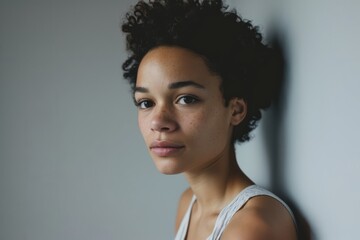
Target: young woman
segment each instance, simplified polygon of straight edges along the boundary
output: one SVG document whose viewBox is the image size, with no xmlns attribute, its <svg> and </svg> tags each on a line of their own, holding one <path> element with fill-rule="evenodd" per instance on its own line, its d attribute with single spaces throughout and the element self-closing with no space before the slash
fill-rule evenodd
<svg viewBox="0 0 360 240">
<path fill-rule="evenodd" d="M 273 53 L 271 48 L 262 43 L 262 37 L 251 23 L 240 18 L 234 10 L 228 11 L 221 0 L 153 0 L 148 3 L 141 1 L 127 14 L 122 29 L 127 35 L 127 47 L 131 55 L 123 65 L 124 77 L 128 79 L 133 90 L 133 97 L 138 110 L 138 123 L 147 147 L 154 162 L 159 171 L 165 174 L 183 173 L 191 186 L 181 195 L 176 222 L 176 239 L 197 240 L 201 239 L 280 240 L 296 240 L 296 227 L 291 211 L 284 202 L 270 192 L 254 184 L 241 170 L 237 163 L 234 148 L 235 143 L 249 140 L 249 134 L 256 126 L 261 117 L 261 111 L 270 105 L 276 80 L 273 62 Z"/>
</svg>

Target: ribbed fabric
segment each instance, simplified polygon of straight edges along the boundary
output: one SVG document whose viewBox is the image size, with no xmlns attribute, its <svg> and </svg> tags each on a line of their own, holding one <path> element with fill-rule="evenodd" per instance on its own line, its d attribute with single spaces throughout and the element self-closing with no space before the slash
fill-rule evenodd
<svg viewBox="0 0 360 240">
<path fill-rule="evenodd" d="M 188 226 L 190 218 L 192 208 L 194 203 L 196 199 L 195 194 L 192 198 L 192 199 L 186 213 L 185 214 L 179 227 L 178 231 L 176 235 L 175 240 L 185 240 L 186 234 L 187 234 Z"/>
<path fill-rule="evenodd" d="M 296 226 L 295 218 L 291 210 L 284 201 L 271 192 L 256 185 L 251 185 L 243 190 L 225 207 L 222 210 L 218 216 L 213 230 L 211 234 L 206 240 L 219 240 L 223 232 L 233 216 L 248 200 L 254 197 L 259 196 L 269 196 L 279 201 L 289 212 Z M 175 240 L 185 240 L 188 228 L 191 212 L 193 206 L 196 199 L 194 195 L 189 206 L 183 218 L 176 235 Z"/>
</svg>

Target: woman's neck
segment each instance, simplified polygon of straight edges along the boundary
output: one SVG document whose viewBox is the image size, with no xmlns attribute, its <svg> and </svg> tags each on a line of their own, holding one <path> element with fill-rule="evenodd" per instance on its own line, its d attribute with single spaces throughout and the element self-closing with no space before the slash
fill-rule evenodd
<svg viewBox="0 0 360 240">
<path fill-rule="evenodd" d="M 241 170 L 237 163 L 235 155 L 235 151 L 233 147 L 230 147 L 230 149 L 216 159 L 209 165 L 200 170 L 184 173 L 187 179 L 193 192 L 197 199 L 197 208 L 201 214 L 212 214 L 217 213 L 224 207 L 243 189 L 253 183 Z"/>
</svg>

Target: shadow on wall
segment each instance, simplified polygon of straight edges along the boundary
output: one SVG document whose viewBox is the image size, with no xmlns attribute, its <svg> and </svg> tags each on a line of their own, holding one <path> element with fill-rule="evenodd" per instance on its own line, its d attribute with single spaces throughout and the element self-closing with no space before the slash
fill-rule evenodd
<svg viewBox="0 0 360 240">
<path fill-rule="evenodd" d="M 315 238 L 312 233 L 311 228 L 305 216 L 301 212 L 293 198 L 291 200 L 284 190 L 284 165 L 285 161 L 284 148 L 286 148 L 286 136 L 284 133 L 284 114 L 287 107 L 286 103 L 288 82 L 289 80 L 287 76 L 288 70 L 288 64 L 285 50 L 284 39 L 277 31 L 272 33 L 271 44 L 276 51 L 276 55 L 278 59 L 275 69 L 279 71 L 274 74 L 275 78 L 278 76 L 280 81 L 274 81 L 279 83 L 274 90 L 274 99 L 272 107 L 266 112 L 267 116 L 264 122 L 264 132 L 266 152 L 269 157 L 270 177 L 270 181 L 271 190 L 284 200 L 290 207 L 293 211 L 298 225 L 298 240 L 314 240 Z"/>
</svg>

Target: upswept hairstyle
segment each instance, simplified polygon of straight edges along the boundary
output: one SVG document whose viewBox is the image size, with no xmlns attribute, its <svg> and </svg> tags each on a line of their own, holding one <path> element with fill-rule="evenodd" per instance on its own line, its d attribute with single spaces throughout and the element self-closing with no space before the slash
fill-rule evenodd
<svg viewBox="0 0 360 240">
<path fill-rule="evenodd" d="M 226 106 L 231 98 L 243 98 L 247 104 L 247 114 L 244 120 L 234 128 L 233 141 L 245 142 L 250 139 L 249 133 L 256 128 L 258 122 L 261 118 L 261 110 L 269 107 L 279 80 L 274 51 L 268 46 L 262 43 L 262 37 L 257 27 L 253 26 L 250 21 L 242 19 L 235 10 L 229 10 L 221 0 L 152 0 L 145 2 L 141 0 L 127 13 L 121 29 L 126 35 L 127 49 L 131 54 L 123 64 L 124 78 L 128 80 L 133 90 L 136 83 L 138 67 L 145 54 L 150 50 L 160 46 L 180 46 L 201 55 L 210 70 L 222 78 L 221 89 Z"/>
</svg>

